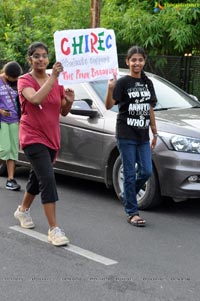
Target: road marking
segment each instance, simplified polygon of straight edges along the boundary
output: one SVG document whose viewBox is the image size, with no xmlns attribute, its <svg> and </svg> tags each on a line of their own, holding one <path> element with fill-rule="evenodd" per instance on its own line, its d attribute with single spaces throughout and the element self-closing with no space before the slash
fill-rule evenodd
<svg viewBox="0 0 200 301">
<path fill-rule="evenodd" d="M 74 245 L 70 244 L 67 246 L 62 248 L 73 253 L 75 253 L 81 256 L 85 257 L 89 259 L 100 263 L 106 265 L 110 265 L 117 264 L 118 262 L 113 260 L 97 254 L 93 252 L 86 250 Z M 12 227 L 8 227 L 11 229 L 29 236 L 46 243 L 48 243 L 47 239 L 47 235 L 45 235 L 43 234 L 30 229 L 26 229 L 19 226 L 10 226 Z"/>
</svg>

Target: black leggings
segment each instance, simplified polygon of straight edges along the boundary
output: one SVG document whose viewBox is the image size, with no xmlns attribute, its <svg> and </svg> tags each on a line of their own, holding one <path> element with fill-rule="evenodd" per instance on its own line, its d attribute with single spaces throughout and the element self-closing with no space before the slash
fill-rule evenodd
<svg viewBox="0 0 200 301">
<path fill-rule="evenodd" d="M 42 144 L 33 144 L 28 146 L 23 149 L 25 154 L 27 158 L 31 164 L 31 169 L 29 174 L 29 178 L 27 184 L 26 189 L 30 194 L 35 195 L 39 194 L 41 191 L 41 200 L 42 204 L 56 202 L 58 199 L 55 177 L 52 163 L 56 155 L 56 151 L 51 149 L 46 146 Z"/>
</svg>

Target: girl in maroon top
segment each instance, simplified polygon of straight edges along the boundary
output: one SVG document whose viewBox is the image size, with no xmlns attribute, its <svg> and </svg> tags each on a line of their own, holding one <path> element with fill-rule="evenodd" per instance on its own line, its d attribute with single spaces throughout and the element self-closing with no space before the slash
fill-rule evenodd
<svg viewBox="0 0 200 301">
<path fill-rule="evenodd" d="M 28 50 L 28 61 L 31 66 L 31 71 L 19 78 L 18 89 L 22 114 L 20 124 L 20 145 L 31 164 L 31 168 L 25 194 L 21 203 L 14 214 L 15 218 L 19 220 L 22 227 L 27 228 L 34 228 L 34 224 L 30 214 L 30 207 L 36 195 L 41 192 L 41 199 L 48 222 L 49 226 L 48 237 L 49 242 L 57 246 L 68 244 L 69 241 L 64 232 L 57 226 L 55 211 L 55 203 L 58 199 L 55 178 L 52 164 L 55 159 L 57 151 L 60 147 L 60 138 L 59 115 L 66 116 L 70 110 L 74 99 L 74 91 L 70 89 L 64 90 L 63 86 L 59 86 L 57 78 L 63 70 L 62 64 L 58 62 L 54 63 L 51 75 L 46 74 L 46 69 L 49 63 L 48 53 L 48 49 L 46 45 L 40 42 L 36 42 L 31 44 Z"/>
</svg>

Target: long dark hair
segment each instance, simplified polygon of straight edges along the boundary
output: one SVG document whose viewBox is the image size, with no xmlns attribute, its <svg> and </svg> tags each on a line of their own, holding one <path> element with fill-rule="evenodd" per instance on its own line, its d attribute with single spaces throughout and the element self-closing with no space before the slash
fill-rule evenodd
<svg viewBox="0 0 200 301">
<path fill-rule="evenodd" d="M 126 59 L 128 60 L 133 56 L 131 55 L 137 54 L 141 54 L 143 57 L 145 61 L 146 59 L 146 55 L 143 48 L 142 48 L 138 46 L 133 46 L 130 48 L 129 49 L 127 53 Z"/>
<path fill-rule="evenodd" d="M 33 55 L 37 48 L 39 48 L 44 49 L 47 53 L 48 55 L 49 53 L 47 45 L 42 42 L 36 42 L 38 41 L 34 42 L 29 46 L 27 53 L 27 60 L 30 66 L 29 70 L 28 68 L 29 73 L 32 69 L 32 67 L 30 61 L 30 57 Z"/>
<path fill-rule="evenodd" d="M 33 54 L 37 48 L 41 48 L 45 50 L 47 53 L 47 54 L 49 53 L 47 45 L 42 42 L 33 42 L 29 47 L 27 52 L 27 56 L 29 57 L 33 55 Z"/>
<path fill-rule="evenodd" d="M 3 70 L 7 76 L 9 76 L 13 78 L 18 78 L 23 72 L 22 67 L 15 61 L 12 61 L 8 62 L 8 63 L 4 65 Z"/>
<path fill-rule="evenodd" d="M 154 87 L 152 82 L 148 77 L 142 69 L 141 73 L 141 77 L 147 85 L 150 92 L 153 97 L 153 106 L 155 106 L 157 101 L 157 99 L 155 93 Z M 146 62 L 147 57 L 145 53 L 144 49 L 136 45 L 128 49 L 126 57 L 126 60 L 128 60 L 133 56 L 131 55 L 137 54 L 141 54 Z"/>
</svg>

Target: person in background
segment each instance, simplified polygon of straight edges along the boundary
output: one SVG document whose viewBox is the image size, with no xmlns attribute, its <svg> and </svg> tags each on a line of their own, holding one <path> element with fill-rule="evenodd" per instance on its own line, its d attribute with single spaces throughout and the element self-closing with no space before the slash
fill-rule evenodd
<svg viewBox="0 0 200 301">
<path fill-rule="evenodd" d="M 21 186 L 17 182 L 14 177 L 15 169 L 15 163 L 18 158 L 19 144 L 19 116 L 17 100 L 17 81 L 18 77 L 22 74 L 22 68 L 16 61 L 11 61 L 3 66 L 3 71 L 0 75 L 0 161 L 6 161 L 8 178 L 7 177 L 6 188 L 7 189 L 15 191 L 20 190 Z"/>
<path fill-rule="evenodd" d="M 157 137 L 157 132 L 153 108 L 157 101 L 152 81 L 146 76 L 143 70 L 146 60 L 146 56 L 143 49 L 137 46 L 133 46 L 128 51 L 126 59 L 126 63 L 129 68 L 129 74 L 122 77 L 117 80 L 115 75 L 113 80 L 108 80 L 108 88 L 105 103 L 106 108 L 109 109 L 114 105 L 118 105 L 119 111 L 117 118 L 116 133 L 117 143 L 123 165 L 124 183 L 124 193 L 123 197 L 125 206 L 125 211 L 128 216 L 128 222 L 132 225 L 139 227 L 143 227 L 146 225 L 146 221 L 139 216 L 139 213 L 136 195 L 151 175 L 152 171 L 151 148 L 155 148 Z M 150 147 L 149 126 L 153 134 L 153 139 Z M 137 174 L 135 168 L 136 162 L 138 167 Z"/>
<path fill-rule="evenodd" d="M 21 227 L 32 229 L 35 226 L 30 214 L 30 207 L 36 196 L 41 192 L 41 200 L 48 223 L 49 227 L 48 234 L 48 241 L 54 245 L 59 246 L 68 244 L 69 240 L 65 234 L 58 225 L 56 219 L 56 202 L 58 199 L 57 189 L 53 167 L 57 153 L 60 147 L 60 134 L 59 115 L 66 116 L 70 110 L 74 99 L 74 91 L 70 89 L 64 90 L 64 86 L 59 86 L 58 81 L 59 74 L 63 71 L 63 67 L 60 62 L 56 62 L 53 66 L 51 75 L 47 74 L 46 69 L 49 63 L 49 54 L 47 46 L 41 42 L 33 42 L 28 49 L 27 58 L 32 70 L 20 77 L 18 81 L 18 89 L 22 114 L 20 122 L 20 145 L 31 164 L 31 168 L 24 196 L 20 205 L 14 213 L 14 217 L 19 220 Z"/>
</svg>

